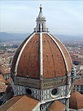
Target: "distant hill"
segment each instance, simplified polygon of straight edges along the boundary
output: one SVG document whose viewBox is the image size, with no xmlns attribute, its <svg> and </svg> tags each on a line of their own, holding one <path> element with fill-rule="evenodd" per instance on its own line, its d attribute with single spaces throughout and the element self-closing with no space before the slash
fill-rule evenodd
<svg viewBox="0 0 83 111">
<path fill-rule="evenodd" d="M 16 33 L 10 33 L 0 32 L 0 41 L 6 41 L 19 40 L 23 40 L 30 34 L 26 33 L 22 34 Z"/>
<path fill-rule="evenodd" d="M 56 34 L 58 35 L 54 35 L 58 37 L 56 38 L 58 38 L 62 41 L 83 41 L 83 35 L 74 36 L 70 35 L 62 35 Z"/>
<path fill-rule="evenodd" d="M 7 41 L 20 40 L 24 40 L 27 36 L 28 38 L 29 33 L 21 33 L 23 34 L 15 33 L 10 33 L 0 32 L 0 41 Z M 56 34 L 55 36 L 58 38 L 62 41 L 83 41 L 83 35 L 74 36 L 70 35 L 72 36 L 68 35 L 64 35 Z"/>
</svg>

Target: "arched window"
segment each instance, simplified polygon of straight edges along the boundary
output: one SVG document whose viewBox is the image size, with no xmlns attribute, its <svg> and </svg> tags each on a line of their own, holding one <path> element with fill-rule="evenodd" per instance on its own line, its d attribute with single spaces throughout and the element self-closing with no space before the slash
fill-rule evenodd
<svg viewBox="0 0 83 111">
<path fill-rule="evenodd" d="M 40 23 L 39 25 L 39 33 L 40 31 Z"/>
</svg>

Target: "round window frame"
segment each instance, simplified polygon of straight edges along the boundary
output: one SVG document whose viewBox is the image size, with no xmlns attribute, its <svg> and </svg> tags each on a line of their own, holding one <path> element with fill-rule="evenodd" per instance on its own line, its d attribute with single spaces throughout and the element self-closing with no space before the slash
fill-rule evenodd
<svg viewBox="0 0 83 111">
<path fill-rule="evenodd" d="M 54 97 L 57 93 L 58 92 L 56 88 L 54 88 L 51 92 Z"/>
<path fill-rule="evenodd" d="M 59 88 L 57 88 L 52 89 L 51 92 L 51 97 L 54 98 L 58 97 L 59 96 L 58 89 Z M 55 89 L 57 90 L 57 93 L 56 94 L 52 94 L 52 91 Z"/>
</svg>

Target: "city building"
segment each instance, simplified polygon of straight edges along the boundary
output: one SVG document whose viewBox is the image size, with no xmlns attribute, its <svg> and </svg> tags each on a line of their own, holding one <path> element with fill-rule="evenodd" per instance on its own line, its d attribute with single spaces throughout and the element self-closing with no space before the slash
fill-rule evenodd
<svg viewBox="0 0 83 111">
<path fill-rule="evenodd" d="M 74 83 L 74 90 L 75 90 L 83 94 L 83 78 L 81 79 L 76 79 Z"/>
<path fill-rule="evenodd" d="M 3 78 L 2 74 L 0 74 L 0 98 L 3 94 L 4 96 L 4 94 L 6 90 L 7 85 L 6 87 L 4 76 Z"/>
</svg>

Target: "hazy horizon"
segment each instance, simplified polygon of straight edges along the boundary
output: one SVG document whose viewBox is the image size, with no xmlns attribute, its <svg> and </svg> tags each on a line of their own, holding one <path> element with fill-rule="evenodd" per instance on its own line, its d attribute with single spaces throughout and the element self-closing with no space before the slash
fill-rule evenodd
<svg viewBox="0 0 83 111">
<path fill-rule="evenodd" d="M 15 40 L 13 41 L 18 40 L 23 40 L 27 38 L 31 33 L 8 33 L 0 32 L 0 41 L 11 41 Z M 52 35 L 54 35 L 54 36 L 62 41 L 72 41 L 70 42 L 74 41 L 72 42 L 79 41 L 83 42 L 83 35 L 75 36 L 76 35 L 71 36 L 73 35 L 66 35 L 58 34 L 54 34 L 52 32 Z"/>
<path fill-rule="evenodd" d="M 55 34 L 70 35 L 83 35 L 83 1 L 79 0 L 80 1 L 35 1 L 7 1 L 1 0 L 0 3 L 0 32 L 13 33 L 31 33 L 33 32 L 36 25 L 36 17 L 37 17 L 39 12 L 39 8 L 40 4 L 42 4 L 43 10 L 43 14 L 46 18 L 47 22 L 46 21 L 47 27 L 51 33 Z"/>
<path fill-rule="evenodd" d="M 0 33 L 4 33 L 13 34 L 30 34 L 34 32 L 34 30 L 31 32 L 0 32 Z M 54 35 L 63 35 L 67 36 L 65 35 L 70 36 L 83 36 L 83 34 L 76 35 L 68 34 L 56 33 L 51 33 L 50 31 L 48 32 Z"/>
</svg>

